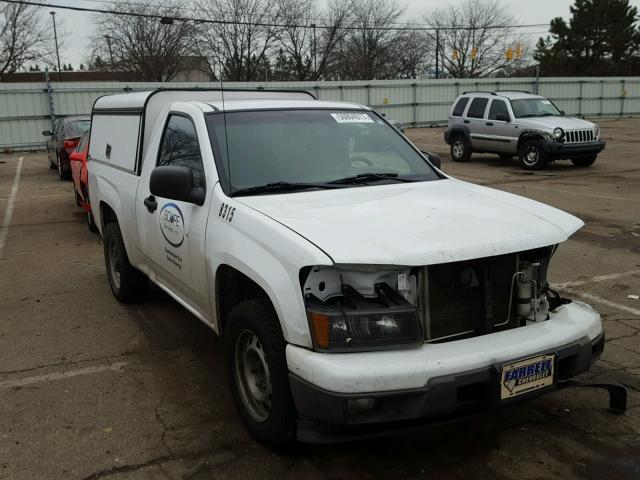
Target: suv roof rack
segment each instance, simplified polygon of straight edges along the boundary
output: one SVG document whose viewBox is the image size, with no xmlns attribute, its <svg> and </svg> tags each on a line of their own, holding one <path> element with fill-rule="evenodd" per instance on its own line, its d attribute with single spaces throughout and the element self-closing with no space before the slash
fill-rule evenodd
<svg viewBox="0 0 640 480">
<path fill-rule="evenodd" d="M 531 92 L 526 90 L 520 90 L 507 89 L 503 90 L 498 90 L 494 93 L 520 93 L 531 94 Z"/>
<path fill-rule="evenodd" d="M 486 94 L 495 95 L 497 94 L 494 92 L 486 91 L 482 91 L 479 90 L 475 91 L 465 91 L 461 94 L 465 95 L 473 93 L 482 93 Z"/>
</svg>

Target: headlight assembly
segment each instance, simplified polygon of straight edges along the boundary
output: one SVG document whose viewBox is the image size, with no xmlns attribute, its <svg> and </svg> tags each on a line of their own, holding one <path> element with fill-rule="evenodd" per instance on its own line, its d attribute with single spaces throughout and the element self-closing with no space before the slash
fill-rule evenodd
<svg viewBox="0 0 640 480">
<path fill-rule="evenodd" d="M 561 140 L 564 136 L 564 131 L 562 128 L 558 127 L 554 129 L 553 134 L 555 140 Z"/>
<path fill-rule="evenodd" d="M 594 125 L 593 131 L 594 139 L 597 140 L 599 139 L 600 131 L 599 127 L 596 125 Z"/>
<path fill-rule="evenodd" d="M 319 351 L 352 352 L 373 350 L 422 344 L 422 335 L 416 309 L 386 284 L 376 284 L 377 298 L 364 298 L 348 286 L 341 301 L 333 303 L 324 302 L 315 297 L 307 298 L 307 315 L 315 349 Z"/>
</svg>

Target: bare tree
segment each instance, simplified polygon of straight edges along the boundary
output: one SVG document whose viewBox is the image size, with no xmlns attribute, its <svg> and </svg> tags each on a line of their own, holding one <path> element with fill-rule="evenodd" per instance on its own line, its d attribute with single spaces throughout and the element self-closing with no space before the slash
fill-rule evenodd
<svg viewBox="0 0 640 480">
<path fill-rule="evenodd" d="M 438 35 L 434 32 L 430 33 L 434 44 L 437 36 L 439 40 L 440 63 L 449 76 L 459 78 L 485 77 L 500 71 L 513 68 L 513 61 L 524 59 L 521 44 L 512 27 L 514 19 L 507 13 L 508 9 L 498 0 L 467 0 L 458 6 L 453 5 L 433 12 L 425 19 L 431 27 L 438 30 Z"/>
<path fill-rule="evenodd" d="M 11 4 L 5 3 L 0 5 L 0 78 L 6 74 L 15 72 L 24 67 L 27 62 L 42 60 L 47 60 L 48 50 L 53 41 L 49 28 L 40 18 L 37 8 L 26 4 Z"/>
<path fill-rule="evenodd" d="M 336 57 L 336 49 L 347 33 L 346 27 L 350 25 L 350 15 L 352 7 L 352 0 L 330 0 L 324 10 L 319 9 L 315 0 L 279 0 L 279 7 L 283 26 L 278 35 L 278 54 L 275 65 L 283 65 L 290 70 L 287 78 L 281 78 L 288 80 L 315 80 L 325 77 L 330 71 Z"/>
<path fill-rule="evenodd" d="M 106 65 L 110 69 L 116 69 L 137 72 L 143 81 L 170 81 L 183 71 L 197 68 L 197 63 L 194 58 L 194 26 L 191 22 L 178 21 L 172 22 L 168 20 L 162 23 L 158 18 L 124 15 L 101 15 L 95 17 L 96 31 L 93 41 L 92 64 Z M 111 9 L 143 15 L 156 15 L 168 18 L 181 14 L 181 3 L 177 0 L 173 0 L 160 6 L 149 0 L 130 1 L 114 3 Z"/>
<path fill-rule="evenodd" d="M 278 5 L 270 0 L 195 0 L 196 7 L 202 11 L 205 17 L 219 23 L 202 23 L 198 29 L 197 44 L 198 51 L 219 66 L 221 77 L 228 80 L 249 81 L 258 79 L 258 73 L 265 69 L 271 48 L 281 32 L 280 12 Z"/>
<path fill-rule="evenodd" d="M 413 31 L 401 31 L 394 39 L 391 46 L 392 58 L 391 57 L 392 72 L 395 72 L 395 78 L 409 79 L 423 77 L 433 57 L 432 53 L 434 44 L 431 40 L 430 36 L 423 31 Z"/>
<path fill-rule="evenodd" d="M 355 79 L 353 80 L 395 78 L 396 74 L 394 70 L 393 43 L 397 36 L 397 32 L 391 29 L 393 25 L 401 16 L 404 10 L 393 0 L 353 0 L 351 11 L 352 19 L 352 29 L 340 44 L 338 73 L 342 79 Z"/>
</svg>

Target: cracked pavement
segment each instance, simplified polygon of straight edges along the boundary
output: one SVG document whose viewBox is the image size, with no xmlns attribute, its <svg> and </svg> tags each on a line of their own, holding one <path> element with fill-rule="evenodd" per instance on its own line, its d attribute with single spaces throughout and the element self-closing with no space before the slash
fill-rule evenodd
<svg viewBox="0 0 640 480">
<path fill-rule="evenodd" d="M 221 340 L 157 288 L 151 290 L 146 300 L 134 306 L 120 305 L 112 296 L 105 277 L 101 240 L 87 230 L 83 214 L 74 204 L 71 182 L 59 182 L 42 153 L 0 155 L 0 221 L 2 225 L 19 155 L 25 159 L 5 248 L 0 257 L 0 479 L 273 479 L 408 478 L 566 479 L 640 479 L 640 313 L 640 301 L 628 297 L 640 294 L 640 167 L 638 157 L 640 120 L 602 120 L 602 132 L 609 145 L 591 169 L 576 169 L 566 162 L 557 162 L 544 172 L 523 172 L 515 160 L 502 160 L 490 155 L 477 155 L 467 164 L 451 163 L 440 127 L 407 131 L 420 148 L 441 154 L 444 171 L 459 178 L 533 198 L 571 212 L 585 220 L 586 226 L 558 250 L 549 276 L 567 295 L 593 304 L 602 314 L 608 338 L 603 356 L 580 380 L 621 383 L 628 388 L 629 411 L 620 417 L 607 411 L 607 393 L 594 389 L 569 389 L 469 420 L 406 435 L 338 445 L 297 445 L 285 452 L 269 450 L 248 438 L 233 407 L 224 375 Z M 585 300 L 584 294 L 600 301 Z"/>
</svg>

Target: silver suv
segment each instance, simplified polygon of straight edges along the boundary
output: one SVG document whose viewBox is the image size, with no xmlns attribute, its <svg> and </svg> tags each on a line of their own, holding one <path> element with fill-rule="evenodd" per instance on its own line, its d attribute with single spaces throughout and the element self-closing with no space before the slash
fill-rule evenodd
<svg viewBox="0 0 640 480">
<path fill-rule="evenodd" d="M 448 127 L 444 135 L 446 143 L 450 145 L 451 156 L 454 161 L 467 161 L 473 152 L 492 153 L 498 154 L 502 158 L 510 158 L 517 154 L 523 168 L 529 170 L 538 170 L 544 168 L 547 163 L 555 160 L 570 159 L 576 167 L 588 167 L 594 163 L 598 155 L 605 147 L 606 143 L 600 140 L 600 131 L 597 125 L 582 119 L 565 117 L 563 111 L 559 110 L 551 100 L 528 92 L 510 91 L 498 91 L 494 92 L 465 92 L 454 101 L 448 119 Z"/>
</svg>

